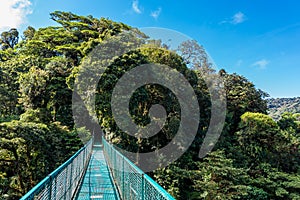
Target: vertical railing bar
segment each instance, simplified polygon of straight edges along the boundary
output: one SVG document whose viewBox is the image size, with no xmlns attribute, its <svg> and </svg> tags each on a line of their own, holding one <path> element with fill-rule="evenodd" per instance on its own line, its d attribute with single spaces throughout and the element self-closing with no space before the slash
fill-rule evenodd
<svg viewBox="0 0 300 200">
<path fill-rule="evenodd" d="M 73 179 L 72 181 L 73 175 L 73 161 L 71 164 L 71 168 L 70 172 L 71 170 L 70 174 L 69 185 L 70 183 L 69 190 L 69 197 L 72 197 L 73 187 L 72 188 Z"/>
<path fill-rule="evenodd" d="M 54 199 L 53 200 L 57 199 L 56 198 L 57 184 L 57 177 L 54 177 L 53 181 L 54 179 L 54 190 L 53 194 L 54 196 L 53 195 Z M 52 200 L 52 195 L 51 198 Z"/>
<path fill-rule="evenodd" d="M 68 175 L 68 167 L 66 167 L 65 170 L 66 171 L 64 177 L 65 177 L 64 180 L 64 191 L 63 196 L 64 194 L 63 198 L 64 196 L 64 200 L 66 200 L 67 189 L 68 185 L 67 183 Z"/>
<path fill-rule="evenodd" d="M 145 182 L 144 179 L 144 174 L 141 175 L 142 179 L 142 185 L 141 183 L 142 187 L 142 193 L 141 191 L 142 195 L 141 193 L 142 197 L 141 195 L 141 200 L 144 200 L 145 197 L 144 190 L 145 192 L 144 187 Z"/>
<path fill-rule="evenodd" d="M 122 197 L 124 198 L 125 182 L 125 172 L 124 163 L 124 159 L 122 156 L 122 179 L 123 177 L 122 184 L 122 194 L 123 196 Z"/>
<path fill-rule="evenodd" d="M 48 200 L 51 200 L 52 190 L 52 182 L 49 176 L 48 175 L 50 187 L 49 189 Z"/>
</svg>

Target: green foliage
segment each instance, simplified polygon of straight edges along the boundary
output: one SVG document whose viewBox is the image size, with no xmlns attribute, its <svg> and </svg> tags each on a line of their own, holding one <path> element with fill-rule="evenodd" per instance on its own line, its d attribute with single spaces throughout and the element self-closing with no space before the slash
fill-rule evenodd
<svg viewBox="0 0 300 200">
<path fill-rule="evenodd" d="M 271 158 L 272 154 L 276 152 L 276 144 L 279 142 L 280 136 L 278 133 L 279 132 L 279 128 L 276 122 L 270 117 L 264 114 L 259 113 L 255 113 L 245 112 L 241 117 L 241 121 L 240 125 L 241 129 L 240 131 L 236 133 L 243 152 L 246 155 L 248 163 L 252 165 L 256 163 L 265 162 Z"/>
<path fill-rule="evenodd" d="M 241 130 L 236 133 L 240 144 L 240 148 L 243 153 L 246 157 L 243 162 L 245 166 L 252 166 L 259 165 L 259 163 L 268 163 L 272 166 L 282 170 L 286 172 L 296 172 L 299 168 L 299 138 L 294 137 L 295 132 L 290 130 L 281 130 L 276 122 L 270 117 L 264 114 L 258 113 L 248 113 L 243 114 L 241 118 L 242 120 L 240 124 Z"/>
<path fill-rule="evenodd" d="M 29 26 L 28 26 L 26 30 L 23 32 L 23 37 L 24 35 L 23 39 L 26 41 L 27 40 L 31 40 L 33 38 L 36 31 L 33 27 Z"/>
<path fill-rule="evenodd" d="M 13 49 L 10 48 L 5 50 L 0 50 L 0 60 L 1 62 L 9 60 L 10 58 L 14 56 L 15 53 Z"/>
<path fill-rule="evenodd" d="M 298 174 L 290 174 L 279 171 L 278 170 L 271 167 L 270 164 L 265 163 L 261 163 L 259 166 L 249 172 L 252 176 L 250 181 L 251 185 L 255 186 L 255 187 L 263 189 L 267 194 L 268 199 L 299 199 L 300 197 L 299 191 L 300 187 L 299 183 L 300 179 L 300 175 Z"/>
<path fill-rule="evenodd" d="M 21 97 L 20 101 L 25 107 L 26 108 L 31 108 L 35 109 L 40 107 L 44 107 L 47 103 L 47 99 L 49 99 L 48 94 L 49 93 L 45 90 L 49 77 L 48 73 L 45 70 L 39 69 L 34 66 L 32 67 L 31 67 L 27 73 L 22 73 L 19 80 L 20 86 Z"/>
<path fill-rule="evenodd" d="M 104 73 L 101 78 L 96 101 L 96 107 L 101 126 L 105 128 L 107 136 L 114 142 L 129 151 L 148 152 L 154 148 L 159 148 L 165 145 L 176 133 L 180 120 L 179 112 L 180 113 L 179 105 L 175 96 L 169 89 L 155 84 L 143 86 L 136 91 L 131 98 L 130 105 L 131 116 L 135 123 L 144 126 L 150 122 L 149 113 L 149 109 L 152 105 L 157 104 L 163 105 L 167 112 L 167 121 L 163 129 L 157 135 L 147 139 L 138 140 L 126 134 L 116 126 L 111 111 L 111 92 L 118 80 L 125 72 L 139 65 L 150 63 L 155 63 L 164 64 L 176 69 L 188 78 L 191 83 L 196 82 L 196 76 L 188 76 L 189 71 L 180 57 L 173 52 L 161 48 L 153 47 L 144 47 L 123 55 L 116 59 L 114 61 Z"/>
<path fill-rule="evenodd" d="M 195 190 L 192 194 L 192 199 L 240 199 L 244 197 L 248 194 L 249 187 L 246 185 L 249 178 L 245 170 L 243 169 L 233 167 L 233 162 L 231 159 L 227 159 L 222 151 L 216 151 L 207 156 L 204 160 L 197 163 L 197 169 L 189 172 L 191 180 L 194 184 L 194 188 Z"/>
<path fill-rule="evenodd" d="M 300 133 L 299 125 L 300 119 L 299 121 L 299 116 L 300 114 L 295 114 L 286 112 L 282 114 L 281 119 L 277 122 L 281 129 L 284 130 L 290 130 L 290 131 L 294 130 L 296 136 L 296 133 Z"/>
<path fill-rule="evenodd" d="M 76 135 L 79 137 L 83 144 L 86 144 L 91 138 L 92 137 L 91 132 L 84 127 L 79 127 L 81 128 L 76 128 L 72 131 L 73 133 L 71 134 Z"/>
<path fill-rule="evenodd" d="M 244 77 L 237 74 L 229 74 L 224 70 L 220 70 L 219 75 L 223 78 L 224 84 L 227 100 L 227 110 L 226 119 L 222 134 L 218 143 L 216 147 L 224 149 L 226 153 L 230 154 L 230 158 L 234 158 L 240 160 L 244 160 L 244 156 L 238 149 L 238 152 L 236 146 L 240 145 L 236 134 L 234 134 L 240 130 L 239 124 L 241 120 L 241 116 L 246 112 L 254 112 L 266 114 L 267 106 L 266 102 L 263 98 L 267 96 L 267 94 L 261 91 L 256 89 L 253 83 L 252 83 Z"/>
<path fill-rule="evenodd" d="M 32 188 L 35 184 L 69 157 L 81 146 L 80 137 L 84 143 L 91 137 L 89 131 L 82 128 L 75 128 L 72 116 L 72 91 L 67 84 L 67 77 L 76 72 L 76 68 L 84 57 L 98 44 L 107 38 L 125 31 L 132 29 L 131 27 L 105 18 L 97 19 L 90 16 L 86 17 L 64 12 L 57 11 L 51 14 L 51 18 L 61 25 L 57 27 L 44 27 L 37 30 L 30 26 L 23 32 L 23 40 L 18 43 L 19 33 L 15 28 L 1 34 L 0 43 L 0 132 L 0 183 L 0 196 L 5 196 L 9 199 L 16 199 Z M 133 32 L 143 35 L 137 29 Z"/>
<path fill-rule="evenodd" d="M 0 48 L 3 50 L 5 50 L 9 48 L 14 48 L 14 46 L 18 43 L 19 35 L 19 31 L 18 33 L 17 29 L 13 28 L 8 31 L 7 31 L 1 33 L 0 42 Z"/>
<path fill-rule="evenodd" d="M 254 84 L 239 74 L 229 74 L 222 70 L 218 74 L 223 78 L 227 100 L 227 110 L 226 121 L 222 135 L 214 151 L 202 160 L 198 158 L 199 149 L 209 125 L 211 104 L 209 91 L 205 81 L 215 79 L 216 75 L 203 48 L 194 41 L 185 41 L 175 53 L 158 40 L 147 40 L 147 36 L 138 30 L 122 23 L 103 18 L 97 19 L 91 16 L 80 16 L 69 12 L 55 11 L 49 15 L 60 26 L 35 29 L 29 26 L 23 33 L 23 40 L 19 42 L 19 33 L 15 28 L 1 33 L 0 41 L 0 196 L 9 199 L 17 199 L 75 152 L 85 142 L 91 137 L 91 131 L 84 127 L 74 127 L 71 106 L 75 78 L 82 73 L 91 81 L 95 81 L 100 75 L 96 73 L 108 64 L 108 68 L 102 76 L 96 91 L 96 109 L 100 125 L 104 128 L 106 136 L 114 143 L 127 150 L 134 152 L 149 152 L 160 148 L 169 143 L 176 133 L 180 120 L 180 106 L 176 97 L 168 88 L 155 84 L 146 85 L 136 90 L 130 100 L 130 114 L 135 123 L 144 126 L 150 122 L 149 109 L 153 104 L 163 105 L 167 112 L 167 120 L 162 130 L 156 135 L 146 139 L 129 136 L 117 127 L 111 112 L 111 92 L 118 80 L 128 71 L 139 65 L 153 63 L 168 65 L 184 75 L 194 89 L 201 109 L 198 133 L 190 148 L 175 163 L 149 174 L 153 177 L 177 199 L 300 199 L 299 189 L 300 175 L 300 114 L 286 113 L 276 122 L 266 115 L 267 105 L 264 99 L 267 94 L 255 88 Z M 119 52 L 128 52 L 110 61 L 104 55 L 100 63 L 87 56 L 100 43 L 104 49 L 108 46 Z M 94 126 L 96 122 L 88 114 L 92 107 L 86 106 L 83 115 L 87 123 Z M 88 85 L 83 87 L 87 91 L 80 91 L 87 100 L 96 89 Z M 88 62 L 89 70 L 84 68 Z M 298 104 L 293 101 L 294 108 Z"/>
<path fill-rule="evenodd" d="M 20 117 L 20 121 L 27 122 L 44 123 L 49 123 L 51 120 L 49 115 L 45 110 L 41 108 L 33 109 L 30 108 L 25 111 L 25 113 L 21 114 Z"/>
<path fill-rule="evenodd" d="M 159 184 L 169 192 L 174 198 L 179 199 L 184 196 L 184 195 L 181 190 L 184 186 L 184 188 L 188 187 L 187 182 L 183 182 L 183 181 L 186 176 L 186 171 L 182 170 L 181 168 L 177 167 L 177 163 L 173 163 L 169 165 L 169 166 L 155 170 L 154 175 L 153 175 L 158 184 Z"/>
<path fill-rule="evenodd" d="M 12 198 L 23 195 L 39 181 L 56 168 L 60 163 L 64 161 L 75 152 L 79 144 L 78 139 L 76 139 L 76 135 L 72 135 L 66 128 L 55 124 L 46 125 L 41 123 L 31 122 L 11 121 L 11 122 L 0 123 L 0 160 L 1 176 L 9 184 L 1 185 L 0 192 L 1 196 L 5 194 L 9 195 Z"/>
<path fill-rule="evenodd" d="M 227 96 L 228 120 L 230 120 L 230 124 L 237 125 L 240 120 L 240 116 L 244 113 L 248 111 L 249 112 L 258 112 L 266 114 L 267 106 L 266 102 L 263 98 L 268 95 L 262 91 L 255 88 L 254 84 L 249 81 L 244 77 L 237 74 L 227 74 L 223 69 L 218 73 L 223 77 L 225 84 L 225 88 Z M 233 131 L 237 131 L 234 128 Z"/>
</svg>

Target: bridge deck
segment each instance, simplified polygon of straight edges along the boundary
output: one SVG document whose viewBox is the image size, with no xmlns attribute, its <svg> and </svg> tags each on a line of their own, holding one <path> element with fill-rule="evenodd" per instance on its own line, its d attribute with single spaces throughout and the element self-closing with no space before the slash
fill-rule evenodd
<svg viewBox="0 0 300 200">
<path fill-rule="evenodd" d="M 76 198 L 79 200 L 98 200 L 102 199 L 113 200 L 120 200 L 118 193 L 114 184 L 111 177 L 106 161 L 104 157 L 103 150 L 102 146 L 98 145 L 94 145 L 93 148 L 91 158 L 84 176 L 84 178 Z"/>
</svg>

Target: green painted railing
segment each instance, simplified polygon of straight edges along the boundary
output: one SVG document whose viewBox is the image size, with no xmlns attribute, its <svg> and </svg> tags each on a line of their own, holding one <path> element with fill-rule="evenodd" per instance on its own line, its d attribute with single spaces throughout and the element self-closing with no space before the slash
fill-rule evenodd
<svg viewBox="0 0 300 200">
<path fill-rule="evenodd" d="M 173 200 L 175 199 L 158 184 L 129 160 L 119 152 L 103 138 L 103 148 L 104 154 L 114 180 L 120 194 L 121 199 L 128 200 Z M 81 184 L 82 179 L 86 171 L 86 167 L 89 162 L 93 146 L 93 141 L 92 139 L 67 161 L 50 174 L 33 188 L 24 196 L 20 200 L 69 200 L 74 198 Z"/>
<path fill-rule="evenodd" d="M 140 169 L 136 166 L 128 159 L 119 152 L 110 144 L 104 139 L 102 139 L 103 143 L 104 153 L 107 162 L 109 166 L 120 194 L 121 199 L 128 200 L 174 200 L 174 198 L 168 193 L 158 184 L 150 177 L 147 175 Z"/>
<path fill-rule="evenodd" d="M 23 200 L 36 200 L 34 199 L 43 200 L 59 200 L 63 199 L 65 200 L 69 200 L 73 198 L 77 190 L 83 175 L 84 175 L 86 166 L 87 166 L 92 150 L 93 143 L 93 139 L 92 139 L 83 147 L 68 160 L 45 178 L 20 199 Z"/>
</svg>

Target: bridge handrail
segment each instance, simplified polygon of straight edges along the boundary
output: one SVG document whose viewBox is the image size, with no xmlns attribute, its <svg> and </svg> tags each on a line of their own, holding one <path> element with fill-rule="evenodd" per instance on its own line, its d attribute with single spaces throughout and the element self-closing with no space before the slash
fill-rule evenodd
<svg viewBox="0 0 300 200">
<path fill-rule="evenodd" d="M 176 200 L 172 196 L 150 177 L 146 174 L 128 159 L 118 151 L 110 144 L 103 138 L 102 138 L 104 154 L 105 156 L 111 171 L 114 178 L 121 197 L 123 199 L 149 200 Z"/>
<path fill-rule="evenodd" d="M 69 159 L 59 167 L 51 173 L 41 181 L 22 197 L 20 200 L 47 199 L 60 199 L 62 198 L 67 199 L 71 199 L 74 195 L 81 179 L 84 173 L 85 168 L 89 160 L 90 155 L 92 151 L 93 142 L 93 138 L 79 150 Z"/>
</svg>

